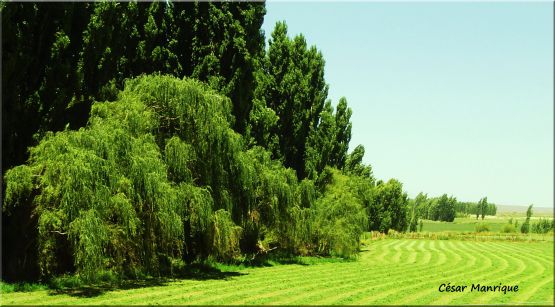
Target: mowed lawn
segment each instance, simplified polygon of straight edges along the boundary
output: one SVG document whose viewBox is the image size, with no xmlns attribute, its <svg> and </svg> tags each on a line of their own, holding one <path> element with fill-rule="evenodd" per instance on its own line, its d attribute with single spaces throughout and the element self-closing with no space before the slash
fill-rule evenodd
<svg viewBox="0 0 555 307">
<path fill-rule="evenodd" d="M 36 304 L 162 304 L 166 305 L 177 304 L 228 304 L 281 304 L 285 305 L 300 304 L 442 304 L 553 304 L 554 289 L 553 278 L 553 242 L 486 242 L 441 240 L 383 239 L 369 242 L 356 261 L 303 265 L 295 264 L 243 269 L 228 277 L 220 279 L 173 281 L 160 286 L 108 291 L 89 297 L 56 293 L 49 290 L 29 292 L 2 293 L 1 304 Z M 519 285 L 519 291 L 505 294 L 497 292 L 493 293 L 469 292 L 471 283 L 486 285 Z M 440 293 L 437 288 L 443 283 L 454 285 L 468 285 L 467 291 L 460 293 Z"/>
</svg>

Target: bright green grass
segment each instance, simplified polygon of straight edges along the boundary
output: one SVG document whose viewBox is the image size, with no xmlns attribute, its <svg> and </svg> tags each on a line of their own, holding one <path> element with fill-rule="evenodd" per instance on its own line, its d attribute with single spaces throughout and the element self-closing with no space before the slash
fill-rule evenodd
<svg viewBox="0 0 555 307">
<path fill-rule="evenodd" d="M 80 297 L 46 291 L 4 293 L 1 298 L 1 304 L 88 304 L 141 304 L 186 305 L 207 304 L 211 305 L 276 304 L 282 305 L 373 304 L 512 304 L 553 304 L 554 289 L 553 278 L 553 242 L 485 242 L 446 240 L 435 240 L 383 239 L 369 242 L 356 261 L 322 262 L 315 261 L 309 265 L 277 265 L 272 267 L 244 268 L 224 279 L 193 280 L 181 280 L 158 286 L 104 292 L 92 297 Z M 463 293 L 441 293 L 437 290 L 441 283 L 448 283 L 469 286 L 473 283 L 518 285 L 520 290 L 515 293 L 480 293 L 467 291 Z"/>
</svg>

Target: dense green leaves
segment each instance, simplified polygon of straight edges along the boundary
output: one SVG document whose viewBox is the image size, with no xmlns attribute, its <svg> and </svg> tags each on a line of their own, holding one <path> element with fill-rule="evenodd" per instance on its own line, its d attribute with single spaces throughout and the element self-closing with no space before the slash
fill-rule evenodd
<svg viewBox="0 0 555 307">
<path fill-rule="evenodd" d="M 195 80 L 181 80 L 166 76 L 153 75 L 130 80 L 115 102 L 94 103 L 87 127 L 48 134 L 31 152 L 29 163 L 9 170 L 6 174 L 8 208 L 15 209 L 24 201 L 32 203 L 38 216 L 38 236 L 41 272 L 44 277 L 74 270 L 85 279 L 93 280 L 100 268 L 124 274 L 139 270 L 155 275 L 167 270 L 165 259 L 182 259 L 189 261 L 212 255 L 222 261 L 233 259 L 243 252 L 256 254 L 259 242 L 263 241 L 291 252 L 318 253 L 351 256 L 356 252 L 359 237 L 367 219 L 359 200 L 341 192 L 345 183 L 335 188 L 337 179 L 325 186 L 325 197 L 321 199 L 313 182 L 306 179 L 299 183 L 293 170 L 285 168 L 264 149 L 257 146 L 247 150 L 240 135 L 232 130 L 233 117 L 231 101 Z M 336 171 L 332 176 L 348 183 L 349 178 Z M 72 264 L 66 265 L 60 251 L 67 252 Z"/>
<path fill-rule="evenodd" d="M 526 213 L 526 219 L 524 223 L 522 224 L 520 229 L 521 233 L 529 233 L 530 231 L 530 219 L 532 215 L 532 209 L 533 205 L 530 205 L 527 210 Z"/>
<path fill-rule="evenodd" d="M 68 124 L 76 128 L 84 125 L 87 121 L 89 109 L 93 100 L 114 100 L 125 79 L 145 73 L 160 72 L 180 77 L 191 76 L 209 83 L 231 99 L 236 120 L 234 128 L 242 133 L 246 126 L 256 85 L 255 72 L 259 69 L 264 50 L 264 37 L 261 28 L 265 11 L 265 3 L 245 3 L 131 2 L 125 3 L 107 2 L 85 3 L 59 3 L 7 3 L 2 10 L 3 39 L 2 44 L 3 55 L 2 87 L 11 89 L 2 93 L 2 99 L 6 108 L 3 113 L 3 147 L 5 151 L 2 161 L 4 170 L 25 161 L 27 147 L 33 144 L 33 134 L 61 130 Z"/>
<path fill-rule="evenodd" d="M 482 220 L 485 215 L 495 215 L 497 210 L 496 204 L 487 203 L 487 197 L 481 199 L 477 203 L 469 202 L 461 202 L 452 196 L 448 197 L 446 193 L 440 197 L 428 198 L 426 194 L 421 193 L 414 199 L 417 214 L 422 218 L 426 219 L 452 222 L 456 216 L 476 215 L 476 220 L 482 214 Z"/>
<path fill-rule="evenodd" d="M 360 237 L 367 227 L 367 216 L 361 200 L 358 196 L 355 182 L 350 177 L 343 175 L 337 170 L 332 170 L 330 183 L 326 184 L 324 196 L 315 203 L 314 209 L 314 221 L 316 245 L 319 251 L 327 254 L 345 257 L 352 257 L 358 252 Z"/>
<path fill-rule="evenodd" d="M 373 199 L 373 203 L 368 207 L 369 213 L 369 230 L 378 230 L 386 233 L 391 229 L 402 231 L 406 230 L 408 224 L 407 217 L 407 211 L 408 201 L 407 194 L 403 192 L 401 183 L 395 179 L 391 179 L 387 183 L 379 182 L 376 186 Z"/>
<path fill-rule="evenodd" d="M 263 63 L 263 69 L 267 74 L 260 86 L 264 89 L 260 92 L 259 100 L 265 102 L 269 108 L 275 112 L 279 119 L 273 133 L 279 137 L 279 147 L 275 149 L 274 155 L 283 159 L 285 166 L 293 168 L 299 178 L 305 178 L 305 166 L 304 159 L 306 152 L 307 139 L 311 130 L 317 127 L 324 104 L 327 97 L 328 87 L 324 79 L 324 60 L 322 55 L 314 46 L 309 48 L 304 37 L 300 34 L 292 39 L 288 37 L 286 24 L 278 21 L 270 39 L 267 58 Z"/>
</svg>

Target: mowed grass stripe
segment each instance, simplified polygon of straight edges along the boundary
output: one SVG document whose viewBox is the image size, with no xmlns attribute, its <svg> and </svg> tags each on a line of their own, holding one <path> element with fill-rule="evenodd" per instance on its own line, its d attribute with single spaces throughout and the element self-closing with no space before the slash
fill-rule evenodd
<svg viewBox="0 0 555 307">
<path fill-rule="evenodd" d="M 477 262 L 477 258 L 471 255 L 476 251 L 468 249 L 467 250 L 467 246 L 461 242 L 453 242 L 450 248 L 460 257 L 465 264 L 462 269 L 467 272 L 476 272 L 472 270 L 466 271 L 467 268 L 471 268 L 475 267 Z M 434 293 L 438 292 L 439 285 L 444 282 L 438 281 L 439 283 L 435 285 L 430 285 L 430 283 L 427 284 L 426 287 L 419 287 L 426 289 L 422 289 L 415 294 L 414 288 L 408 295 L 405 295 L 405 298 L 398 303 L 401 304 L 409 304 L 419 300 L 422 297 L 424 297 L 430 293 Z M 462 250 L 464 257 L 460 255 Z"/>
<path fill-rule="evenodd" d="M 312 265 L 284 265 L 269 267 L 241 269 L 240 273 L 246 274 L 222 280 L 182 280 L 162 286 L 110 291 L 96 297 L 86 298 L 58 294 L 49 295 L 48 291 L 2 294 L 2 304 L 117 304 L 191 304 L 363 304 L 456 304 L 473 303 L 516 304 L 524 303 L 551 304 L 553 295 L 553 242 L 485 242 L 444 240 L 387 239 L 368 242 L 368 250 L 361 253 L 356 262 L 331 262 Z M 441 293 L 436 289 L 444 282 L 467 284 L 476 283 L 491 285 L 500 284 L 519 284 L 521 290 L 517 294 L 483 293 Z"/>
<path fill-rule="evenodd" d="M 252 292 L 253 298 L 243 298 L 239 300 L 230 302 L 232 304 L 237 304 L 254 303 L 258 304 L 270 301 L 273 303 L 285 303 L 280 301 L 274 301 L 271 297 L 277 296 L 281 296 L 285 298 L 290 298 L 299 292 L 306 293 L 316 287 L 320 287 L 320 284 L 324 283 L 329 288 L 329 281 L 337 280 L 337 274 L 332 274 L 315 279 L 310 279 L 310 283 L 308 283 L 304 286 L 301 287 L 297 286 L 305 283 L 306 278 L 296 283 L 288 283 L 287 286 L 283 286 L 276 290 L 274 285 L 274 287 L 270 293 L 266 293 L 264 289 Z M 361 273 L 369 271 L 375 271 L 379 268 L 366 265 L 359 268 L 360 262 L 353 265 L 350 271 L 341 270 L 340 281 L 346 282 L 348 277 L 361 275 Z M 259 293 L 264 293 L 263 295 L 261 296 L 255 296 Z"/>
<path fill-rule="evenodd" d="M 488 280 L 491 275 L 495 276 L 505 271 L 511 267 L 511 262 L 503 257 L 496 255 L 493 249 L 485 249 L 483 245 L 477 245 L 478 250 L 483 253 L 483 252 L 487 251 L 489 255 L 494 257 L 498 260 L 497 264 L 502 263 L 502 265 L 495 265 L 493 261 L 491 266 L 485 266 L 479 271 L 474 270 L 466 272 L 463 274 L 454 278 L 450 279 L 453 286 L 458 285 L 469 285 L 472 283 L 472 279 L 477 275 L 486 280 Z M 428 304 L 437 304 L 442 305 L 447 304 L 463 296 L 468 296 L 470 288 L 467 288 L 465 292 L 444 292 L 440 293 L 438 288 L 441 283 L 437 284 L 435 289 L 431 288 L 421 292 L 412 303 L 418 302 Z M 519 263 L 513 259 L 512 259 L 513 264 Z M 485 274 L 478 274 L 482 272 L 488 272 Z M 490 270 L 493 265 L 494 270 Z"/>
<path fill-rule="evenodd" d="M 510 285 L 514 280 L 518 280 L 515 278 L 521 276 L 528 267 L 525 262 L 526 258 L 526 255 L 522 255 L 521 257 L 515 256 L 510 259 L 516 259 L 520 262 L 517 270 L 512 271 L 510 274 L 501 276 L 497 279 L 492 280 L 492 284 L 501 283 Z M 497 303 L 501 301 L 505 297 L 510 297 L 505 294 L 497 292 L 492 294 L 490 299 L 485 301 L 487 303 Z M 507 245 L 503 246 L 495 244 L 500 250 L 505 255 L 510 252 Z M 548 269 L 548 272 L 552 272 L 553 264 L 554 263 L 550 262 L 551 266 L 551 269 Z M 520 279 L 520 282 L 525 281 L 522 279 Z M 539 265 L 542 267 L 544 265 Z M 551 278 L 552 281 L 552 275 Z"/>
<path fill-rule="evenodd" d="M 309 266 L 291 265 L 285 265 L 277 267 L 271 267 L 274 268 L 279 268 L 279 270 L 271 270 L 271 268 L 266 268 L 268 272 L 264 275 L 260 274 L 251 274 L 240 277 L 242 278 L 246 276 L 253 277 L 248 281 L 249 288 L 264 288 L 265 284 L 268 283 L 268 276 L 283 275 L 280 279 L 273 280 L 276 282 L 285 281 L 295 279 L 301 279 L 316 273 Z M 217 287 L 212 287 L 211 289 L 207 289 L 201 293 L 198 292 L 194 295 L 189 295 L 187 302 L 193 304 L 202 303 L 207 299 L 228 295 L 225 293 L 218 296 L 215 293 L 222 292 L 221 289 L 222 284 L 218 284 Z M 235 290 L 244 286 L 242 284 L 230 286 L 226 284 L 226 292 Z M 233 283 L 235 277 L 227 281 L 215 281 L 218 283 Z M 334 271 L 335 269 L 331 267 L 324 267 L 329 271 Z M 166 303 L 166 300 L 161 300 L 161 302 Z M 291 274 L 293 268 L 295 273 Z M 196 290 L 197 286 L 191 289 Z M 309 270 L 309 275 L 305 272 Z M 321 266 L 321 264 L 312 266 Z M 202 301 L 197 301 L 198 298 Z M 284 270 L 287 274 L 284 274 Z M 198 286 L 202 288 L 202 285 Z M 238 292 L 232 292 L 235 294 Z M 287 270 L 284 269 L 285 266 Z"/>
<path fill-rule="evenodd" d="M 471 278 L 460 283 L 469 286 L 463 296 L 456 297 L 449 303 L 460 304 L 485 304 L 488 297 L 491 297 L 493 293 L 469 292 L 472 283 L 476 284 L 480 283 L 482 285 L 497 285 L 490 277 L 486 278 L 483 274 L 476 276 L 471 276 Z M 510 255 L 510 259 L 514 261 L 519 260 L 516 265 L 517 271 L 523 272 L 525 270 L 521 270 L 521 266 L 525 265 L 524 269 L 533 270 L 529 273 L 534 273 L 533 266 L 522 261 L 521 254 L 514 255 L 514 254 L 503 252 L 504 245 L 495 245 L 482 242 L 489 249 L 488 251 L 490 255 L 502 255 L 506 256 Z M 435 303 L 432 295 L 429 301 L 424 301 L 421 303 L 430 304 Z M 509 285 L 514 284 L 515 278 L 510 280 L 506 280 Z M 512 271 L 515 267 L 510 267 L 508 273 Z M 507 294 L 509 297 L 515 295 L 511 294 Z M 523 282 L 521 278 L 519 283 Z M 483 245 L 481 249 L 484 249 Z"/>
<path fill-rule="evenodd" d="M 329 281 L 335 279 L 338 283 L 345 284 L 349 282 L 354 282 L 354 280 L 346 280 L 343 272 L 338 279 L 337 276 L 330 276 L 329 278 L 321 279 L 317 281 L 313 280 L 306 286 L 299 288 L 295 288 L 283 294 L 284 299 L 276 301 L 272 301 L 273 303 L 282 304 L 297 304 L 299 299 L 312 295 L 319 295 L 316 293 L 311 292 L 311 290 L 322 288 L 323 283 L 325 289 L 332 289 Z M 374 280 L 378 282 L 382 280 L 382 276 L 399 275 L 404 268 L 395 266 L 393 270 L 390 266 L 377 266 L 373 268 L 370 268 L 371 275 L 360 274 L 363 272 L 368 272 L 368 265 L 364 265 L 359 269 L 357 269 L 359 273 L 354 275 L 361 275 L 360 278 Z M 256 304 L 265 302 L 257 300 Z M 428 264 L 422 264 L 423 267 Z"/>
<path fill-rule="evenodd" d="M 387 283 L 382 283 L 378 280 L 379 285 L 374 287 L 370 284 L 366 283 L 362 283 L 356 287 L 351 291 L 346 293 L 342 293 L 332 297 L 316 302 L 318 304 L 351 304 L 354 299 L 361 297 L 361 294 L 367 296 L 369 295 L 375 298 L 372 292 L 377 292 L 377 290 L 384 288 L 391 288 L 397 284 L 403 284 L 403 280 L 407 279 L 410 280 L 414 279 L 421 278 L 419 270 L 416 270 L 416 274 L 411 273 L 411 266 L 407 264 L 407 266 L 399 268 L 401 272 L 392 275 L 396 277 L 391 282 Z M 457 256 L 457 261 L 455 262 L 460 262 L 463 258 Z M 435 250 L 440 251 L 440 248 Z M 362 298 L 364 300 L 368 299 Z"/>
<path fill-rule="evenodd" d="M 353 284 L 356 283 L 360 283 L 360 280 L 369 281 L 375 283 L 375 288 L 386 287 L 396 282 L 395 280 L 388 283 L 383 282 L 385 276 L 387 276 L 386 280 L 391 279 L 391 276 L 401 276 L 410 273 L 408 269 L 401 265 L 391 266 L 390 264 L 380 267 L 379 269 L 384 271 L 372 272 L 374 273 L 368 276 L 362 276 L 354 280 L 346 280 L 342 278 L 337 281 L 340 283 L 339 288 L 350 287 L 349 283 Z M 293 297 L 289 295 L 285 300 L 278 301 L 279 304 L 300 304 L 308 298 L 306 297 L 321 297 L 323 291 L 330 292 L 337 290 L 337 287 L 332 287 L 328 284 L 323 285 L 317 284 L 312 284 L 311 289 L 327 289 L 316 292 L 308 292 L 306 291 L 299 296 Z M 425 267 L 429 266 L 429 263 L 424 263 L 419 266 L 416 266 L 411 270 L 416 272 L 420 271 Z M 316 304 L 325 304 L 320 301 L 316 301 L 310 300 Z M 382 273 L 378 274 L 375 273 Z"/>
<path fill-rule="evenodd" d="M 411 281 L 406 283 L 408 286 L 399 289 L 391 290 L 395 293 L 388 293 L 387 298 L 382 299 L 380 303 L 386 303 L 394 301 L 394 302 L 398 301 L 396 294 L 402 292 L 405 299 L 401 299 L 402 303 L 409 303 L 413 304 L 416 302 L 420 301 L 420 297 L 425 295 L 428 293 L 438 292 L 438 288 L 441 283 L 449 282 L 448 280 L 456 279 L 460 276 L 464 276 L 468 274 L 477 274 L 488 269 L 489 266 L 481 267 L 476 267 L 476 263 L 483 262 L 486 258 L 477 252 L 477 250 L 471 246 L 463 245 L 467 252 L 465 253 L 470 259 L 467 264 L 462 268 L 456 269 L 453 273 L 449 272 L 450 273 L 443 272 L 442 276 L 438 279 L 438 272 L 428 277 L 427 275 L 423 282 L 415 283 Z M 466 268 L 474 268 L 469 270 Z M 458 274 L 453 274 L 455 271 Z M 373 303 L 376 303 L 374 299 Z"/>
<path fill-rule="evenodd" d="M 435 288 L 440 285 L 430 285 L 430 279 L 435 280 L 440 283 L 445 277 L 445 275 L 451 276 L 455 276 L 469 272 L 466 268 L 471 268 L 472 263 L 474 263 L 478 260 L 471 260 L 475 257 L 474 253 L 467 253 L 471 259 L 469 263 L 462 267 L 458 267 L 456 266 L 447 270 L 439 271 L 437 268 L 427 274 L 421 274 L 416 278 L 410 278 L 403 279 L 401 276 L 402 283 L 404 286 L 397 287 L 380 293 L 376 296 L 361 299 L 352 303 L 357 304 L 380 304 L 389 302 L 392 298 L 397 297 L 400 292 L 405 294 L 414 292 L 422 288 L 429 289 L 429 287 Z M 437 252 L 441 252 L 439 249 L 434 248 Z M 452 253 L 449 249 L 443 250 Z M 470 271 L 477 271 L 475 269 Z M 442 276 L 439 275 L 441 271 Z M 439 280 L 436 279 L 439 277 Z M 459 274 L 452 274 L 457 273 Z"/>
<path fill-rule="evenodd" d="M 534 259 L 529 259 L 531 263 L 535 266 L 536 270 L 531 271 L 532 265 L 527 265 L 521 274 L 525 277 L 520 279 L 519 280 L 519 292 L 515 293 L 516 294 L 511 293 L 508 295 L 513 296 L 518 296 L 522 300 L 526 300 L 534 295 L 541 287 L 541 283 L 538 283 L 538 279 L 544 278 L 547 276 L 543 275 L 547 272 L 545 265 L 540 264 L 540 262 Z M 494 298 L 496 293 L 487 293 L 489 294 L 482 297 L 478 297 L 470 302 L 483 303 L 490 301 Z M 515 279 L 506 279 L 504 278 L 501 280 L 506 281 L 505 284 L 510 284 Z M 553 272 L 552 265 L 549 272 Z M 549 278 L 553 281 L 553 275 Z M 525 255 L 520 255 L 524 258 L 525 258 Z M 529 269 L 530 272 L 525 272 Z M 530 279 L 533 282 L 529 283 Z M 495 285 L 495 282 L 490 283 Z"/>
<path fill-rule="evenodd" d="M 507 246 L 492 244 L 491 247 L 494 248 L 495 254 L 503 254 L 505 255 L 510 254 L 512 258 L 517 259 L 525 259 L 527 260 L 525 266 L 524 270 L 520 273 L 523 278 L 518 278 L 518 282 L 520 290 L 521 295 L 523 290 L 522 288 L 525 284 L 526 280 L 530 279 L 535 277 L 538 272 L 542 272 L 542 267 L 537 260 L 530 257 L 526 259 L 526 255 L 520 253 L 504 252 L 504 246 L 506 249 Z M 477 304 L 483 304 L 487 302 L 489 297 L 490 299 L 493 295 L 493 293 L 490 292 L 486 293 L 480 293 L 476 296 L 469 296 L 457 301 L 463 303 L 467 302 Z M 499 284 L 499 282 L 495 283 L 491 278 L 484 278 L 481 276 L 472 282 L 483 285 L 494 285 Z M 514 284 L 514 279 L 504 279 L 506 283 L 511 285 Z M 518 293 L 510 293 L 507 295 L 514 296 L 520 294 Z"/>
<path fill-rule="evenodd" d="M 305 291 L 300 295 L 294 297 L 290 297 L 284 301 L 279 301 L 280 304 L 300 304 L 309 302 L 315 304 L 327 304 L 326 300 L 330 300 L 330 295 L 327 293 L 339 293 L 339 295 L 345 295 L 347 289 L 355 287 L 360 287 L 361 284 L 371 283 L 377 288 L 380 286 L 388 286 L 380 282 L 383 280 L 382 276 L 388 276 L 388 280 L 392 276 L 408 273 L 405 266 L 401 265 L 397 265 L 393 271 L 391 268 L 385 268 L 385 272 L 383 272 L 381 276 L 374 274 L 362 274 L 357 278 L 346 280 L 344 278 L 338 279 L 332 283 L 325 283 L 325 285 L 317 284 L 313 284 L 310 290 L 319 290 L 317 291 Z M 398 259 L 407 258 L 407 252 L 401 252 L 405 249 L 400 249 L 401 256 Z M 421 269 L 417 267 L 414 271 Z M 370 273 L 375 273 L 371 271 Z"/>
<path fill-rule="evenodd" d="M 399 265 L 397 268 L 397 272 L 393 272 L 390 275 L 389 282 L 384 283 L 381 279 L 377 278 L 373 280 L 373 283 L 365 283 L 357 284 L 352 291 L 344 292 L 315 302 L 318 304 L 332 304 L 337 303 L 341 304 L 350 303 L 348 302 L 362 293 L 372 294 L 383 288 L 390 288 L 408 277 L 410 278 L 418 276 L 422 270 L 422 266 L 416 266 L 408 264 L 403 266 Z M 430 268 L 429 264 L 425 262 L 424 266 Z M 416 253 L 415 249 L 414 251 L 409 251 L 412 253 Z"/>
<path fill-rule="evenodd" d="M 335 266 L 329 265 L 320 265 L 319 268 L 314 268 L 307 273 L 298 273 L 293 275 L 289 274 L 281 274 L 284 276 L 273 276 L 276 274 L 266 273 L 260 277 L 265 279 L 256 284 L 249 283 L 245 289 L 241 289 L 243 285 L 232 286 L 220 291 L 216 290 L 210 296 L 191 301 L 190 304 L 211 304 L 216 301 L 219 301 L 223 299 L 232 299 L 242 297 L 251 293 L 262 292 L 269 288 L 274 287 L 277 285 L 286 285 L 291 286 L 304 283 L 308 280 L 317 280 L 319 276 L 333 276 L 333 273 L 338 269 L 336 266 L 342 263 L 334 263 Z M 357 274 L 353 267 L 346 267 L 346 271 L 352 271 L 351 274 Z M 239 291 L 232 291 L 234 290 L 241 290 Z"/>
</svg>

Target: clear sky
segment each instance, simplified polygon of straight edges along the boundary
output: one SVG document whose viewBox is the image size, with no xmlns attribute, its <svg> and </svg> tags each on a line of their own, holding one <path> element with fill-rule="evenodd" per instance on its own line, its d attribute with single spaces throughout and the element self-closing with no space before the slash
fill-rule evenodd
<svg viewBox="0 0 555 307">
<path fill-rule="evenodd" d="M 467 2 L 451 3 L 429 2 L 420 3 L 338 2 L 270 2 L 266 3 L 267 12 L 263 26 L 268 40 L 277 20 L 286 20 L 290 36 L 303 33 L 309 45 L 315 45 L 323 53 L 326 63 L 325 78 L 330 86 L 329 95 L 335 105 L 341 96 L 345 96 L 353 112 L 351 119 L 353 126 L 350 149 L 361 143 L 366 148 L 365 162 L 372 165 L 375 176 L 380 179 L 398 178 L 411 198 L 421 191 L 433 197 L 447 192 L 462 201 L 477 201 L 485 195 L 493 204 L 553 206 L 554 143 L 553 100 L 553 4 L 549 2 L 535 3 Z"/>
</svg>

